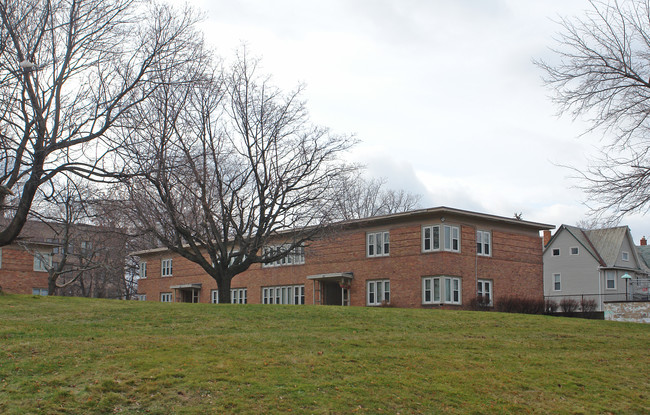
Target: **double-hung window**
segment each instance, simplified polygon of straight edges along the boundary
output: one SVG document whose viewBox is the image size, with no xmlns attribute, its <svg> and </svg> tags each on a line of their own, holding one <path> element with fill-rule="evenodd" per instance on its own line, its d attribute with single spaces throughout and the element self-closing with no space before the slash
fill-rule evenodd
<svg viewBox="0 0 650 415">
<path fill-rule="evenodd" d="M 294 286 L 282 286 L 262 287 L 262 304 L 280 304 L 305 305 L 305 296 L 304 285 L 296 285 Z"/>
<path fill-rule="evenodd" d="M 34 255 L 34 259 L 33 270 L 39 272 L 47 272 L 52 265 L 52 256 L 50 253 L 42 251 L 37 251 Z"/>
<path fill-rule="evenodd" d="M 284 244 L 286 245 L 274 246 L 269 246 L 264 248 L 265 257 L 270 257 L 284 254 L 282 257 L 274 261 L 262 264 L 262 267 L 271 267 L 293 265 L 300 265 L 305 263 L 305 249 L 303 245 L 299 245 L 288 251 L 290 244 Z"/>
<path fill-rule="evenodd" d="M 455 252 L 460 252 L 460 229 L 458 226 L 450 225 L 434 225 L 430 226 L 424 226 L 422 229 L 422 252 L 431 252 L 441 250 Z"/>
<path fill-rule="evenodd" d="M 561 275 L 560 273 L 556 273 L 554 274 L 553 275 L 553 290 L 556 291 L 561 291 Z"/>
<path fill-rule="evenodd" d="M 233 288 L 230 290 L 231 296 L 231 304 L 247 304 L 247 288 Z M 214 290 L 211 290 L 211 303 L 215 304 L 219 304 L 219 290 L 218 289 Z"/>
<path fill-rule="evenodd" d="M 164 277 L 171 277 L 172 275 L 172 260 L 171 258 L 169 259 L 163 259 L 161 262 L 161 276 Z"/>
<path fill-rule="evenodd" d="M 444 234 L 444 251 L 460 252 L 460 230 L 458 226 L 445 225 L 443 226 Z"/>
<path fill-rule="evenodd" d="M 477 230 L 477 255 L 484 256 L 491 256 L 491 234 L 489 231 L 485 231 Z"/>
<path fill-rule="evenodd" d="M 390 244 L 389 233 L 390 232 L 386 231 L 379 232 L 367 233 L 367 256 L 370 257 L 388 256 L 390 252 Z"/>
<path fill-rule="evenodd" d="M 490 306 L 494 305 L 493 304 L 492 287 L 492 281 L 488 280 L 480 280 L 480 278 L 477 282 L 477 294 L 481 299 L 483 304 Z"/>
<path fill-rule="evenodd" d="M 606 289 L 616 289 L 616 272 L 612 270 L 608 270 L 607 272 L 606 270 Z"/>
<path fill-rule="evenodd" d="M 439 276 L 441 277 L 426 277 L 422 279 L 422 300 L 423 304 L 461 304 L 461 278 L 453 277 Z"/>
<path fill-rule="evenodd" d="M 422 228 L 422 248 L 423 252 L 427 252 L 436 251 L 440 250 L 440 227 L 438 224 L 433 226 L 426 226 Z"/>
<path fill-rule="evenodd" d="M 372 306 L 382 305 L 382 303 L 390 303 L 390 280 L 374 280 L 372 281 L 367 281 L 367 305 Z"/>
<path fill-rule="evenodd" d="M 147 263 L 145 262 L 140 262 L 139 267 L 139 277 L 142 279 L 146 279 L 147 277 Z"/>
</svg>

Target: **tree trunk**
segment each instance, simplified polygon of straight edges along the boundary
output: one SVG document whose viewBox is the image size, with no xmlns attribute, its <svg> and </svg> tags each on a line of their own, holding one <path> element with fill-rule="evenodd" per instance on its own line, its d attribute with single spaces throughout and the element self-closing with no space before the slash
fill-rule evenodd
<svg viewBox="0 0 650 415">
<path fill-rule="evenodd" d="M 230 290 L 231 286 L 231 278 L 227 277 L 223 277 L 218 279 L 216 278 L 218 289 L 218 298 L 220 304 L 227 304 L 231 303 L 231 294 Z"/>
</svg>

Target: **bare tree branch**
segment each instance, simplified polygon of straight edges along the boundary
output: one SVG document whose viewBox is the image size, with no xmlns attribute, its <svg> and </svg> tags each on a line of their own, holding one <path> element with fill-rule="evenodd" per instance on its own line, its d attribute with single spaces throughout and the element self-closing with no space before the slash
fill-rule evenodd
<svg viewBox="0 0 650 415">
<path fill-rule="evenodd" d="M 290 255 L 319 233 L 332 217 L 331 189 L 350 168 L 338 161 L 338 156 L 352 145 L 352 139 L 331 134 L 328 130 L 310 124 L 305 104 L 300 100 L 301 88 L 287 94 L 272 86 L 268 77 L 257 76 L 257 63 L 242 52 L 229 70 L 215 69 L 208 56 L 197 50 L 193 65 L 188 65 L 185 71 L 169 71 L 163 67 L 159 73 L 161 86 L 152 96 L 151 100 L 138 107 L 128 130 L 131 134 L 126 156 L 135 177 L 127 182 L 133 216 L 146 231 L 153 233 L 164 246 L 201 266 L 218 283 L 220 302 L 230 302 L 230 281 L 255 263 L 269 263 Z"/>
</svg>

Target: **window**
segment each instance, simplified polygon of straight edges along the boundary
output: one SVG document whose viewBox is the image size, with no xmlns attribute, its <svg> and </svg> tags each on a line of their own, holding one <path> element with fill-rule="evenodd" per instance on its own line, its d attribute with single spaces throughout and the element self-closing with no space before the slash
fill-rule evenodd
<svg viewBox="0 0 650 415">
<path fill-rule="evenodd" d="M 373 281 L 367 281 L 367 305 L 371 306 L 375 306 L 380 305 L 385 302 L 388 303 L 390 302 L 390 280 L 377 280 Z"/>
<path fill-rule="evenodd" d="M 388 230 L 383 232 L 367 233 L 367 256 L 370 257 L 388 256 L 390 251 L 389 234 Z"/>
<path fill-rule="evenodd" d="M 32 291 L 32 295 L 48 296 L 48 289 L 42 288 L 33 288 Z"/>
<path fill-rule="evenodd" d="M 147 263 L 145 262 L 140 262 L 139 267 L 139 277 L 142 279 L 146 279 L 147 277 Z"/>
<path fill-rule="evenodd" d="M 172 275 L 172 259 L 164 259 L 162 260 L 161 261 L 161 276 L 164 277 L 171 277 Z"/>
<path fill-rule="evenodd" d="M 616 289 L 616 272 L 612 270 L 612 271 L 607 270 L 609 271 L 606 271 L 606 288 L 609 289 Z"/>
<path fill-rule="evenodd" d="M 492 281 L 488 280 L 477 280 L 477 295 L 482 299 L 482 303 L 489 306 L 493 305 L 492 285 Z"/>
<path fill-rule="evenodd" d="M 556 291 L 561 291 L 561 274 L 557 273 L 555 274 L 553 274 L 553 290 Z"/>
<path fill-rule="evenodd" d="M 60 243 L 59 239 L 49 238 L 48 239 L 47 237 L 46 242 L 54 244 L 60 244 Z M 58 254 L 60 250 L 59 246 L 54 246 L 52 249 L 52 253 L 54 254 Z"/>
<path fill-rule="evenodd" d="M 460 229 L 458 226 L 446 225 L 435 225 L 431 226 L 426 226 L 422 228 L 422 248 L 423 252 L 439 251 L 442 245 L 442 249 L 446 251 L 459 252 L 460 250 Z M 442 244 L 441 243 L 441 226 L 442 228 Z"/>
<path fill-rule="evenodd" d="M 422 250 L 425 252 L 436 251 L 440 250 L 440 225 L 435 225 L 433 226 L 427 226 L 422 228 Z"/>
<path fill-rule="evenodd" d="M 456 277 L 429 277 L 423 278 L 423 304 L 461 304 L 461 279 Z"/>
<path fill-rule="evenodd" d="M 477 233 L 477 255 L 484 256 L 491 256 L 491 233 L 488 231 L 482 231 L 478 230 Z"/>
<path fill-rule="evenodd" d="M 570 255 L 578 255 L 579 253 L 579 248 L 577 247 L 571 247 L 570 250 Z"/>
<path fill-rule="evenodd" d="M 0 268 L 2 268 L 2 248 L 0 248 Z"/>
<path fill-rule="evenodd" d="M 233 288 L 230 290 L 231 296 L 231 304 L 247 304 L 247 288 Z M 219 304 L 219 290 L 211 290 L 211 303 L 215 304 Z"/>
<path fill-rule="evenodd" d="M 292 265 L 299 265 L 305 263 L 305 255 L 304 246 L 297 246 L 288 252 L 285 251 L 291 246 L 285 243 L 285 245 L 266 247 L 264 249 L 265 257 L 268 257 L 280 254 L 286 252 L 286 255 L 275 261 L 261 264 L 264 267 L 270 267 Z"/>
<path fill-rule="evenodd" d="M 140 301 L 146 301 L 146 294 L 141 294 L 136 298 Z"/>
<path fill-rule="evenodd" d="M 293 286 L 284 286 L 262 287 L 262 304 L 281 304 L 304 305 L 305 303 L 304 285 L 297 285 Z"/>
<path fill-rule="evenodd" d="M 161 293 L 161 302 L 172 302 L 172 293 Z"/>
<path fill-rule="evenodd" d="M 622 254 L 622 260 L 625 261 L 629 261 L 629 252 L 623 251 Z"/>
<path fill-rule="evenodd" d="M 560 256 L 560 249 L 558 248 L 554 248 L 552 251 L 552 255 L 555 256 Z"/>
<path fill-rule="evenodd" d="M 47 272 L 49 267 L 51 267 L 52 263 L 52 255 L 46 252 L 38 251 L 34 255 L 34 263 L 33 267 L 34 271 L 43 272 Z"/>
<path fill-rule="evenodd" d="M 92 242 L 90 241 L 82 241 L 81 244 L 81 253 L 83 254 L 87 254 L 91 252 L 92 250 Z"/>
</svg>

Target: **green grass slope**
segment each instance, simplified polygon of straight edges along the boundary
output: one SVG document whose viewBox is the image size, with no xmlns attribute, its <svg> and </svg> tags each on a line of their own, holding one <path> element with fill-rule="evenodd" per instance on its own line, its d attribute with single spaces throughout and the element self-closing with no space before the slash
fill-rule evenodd
<svg viewBox="0 0 650 415">
<path fill-rule="evenodd" d="M 307 306 L 172 304 L 0 295 L 0 414 L 111 413 L 289 413 L 402 413 L 650 413 L 650 325 L 482 312 Z"/>
</svg>

